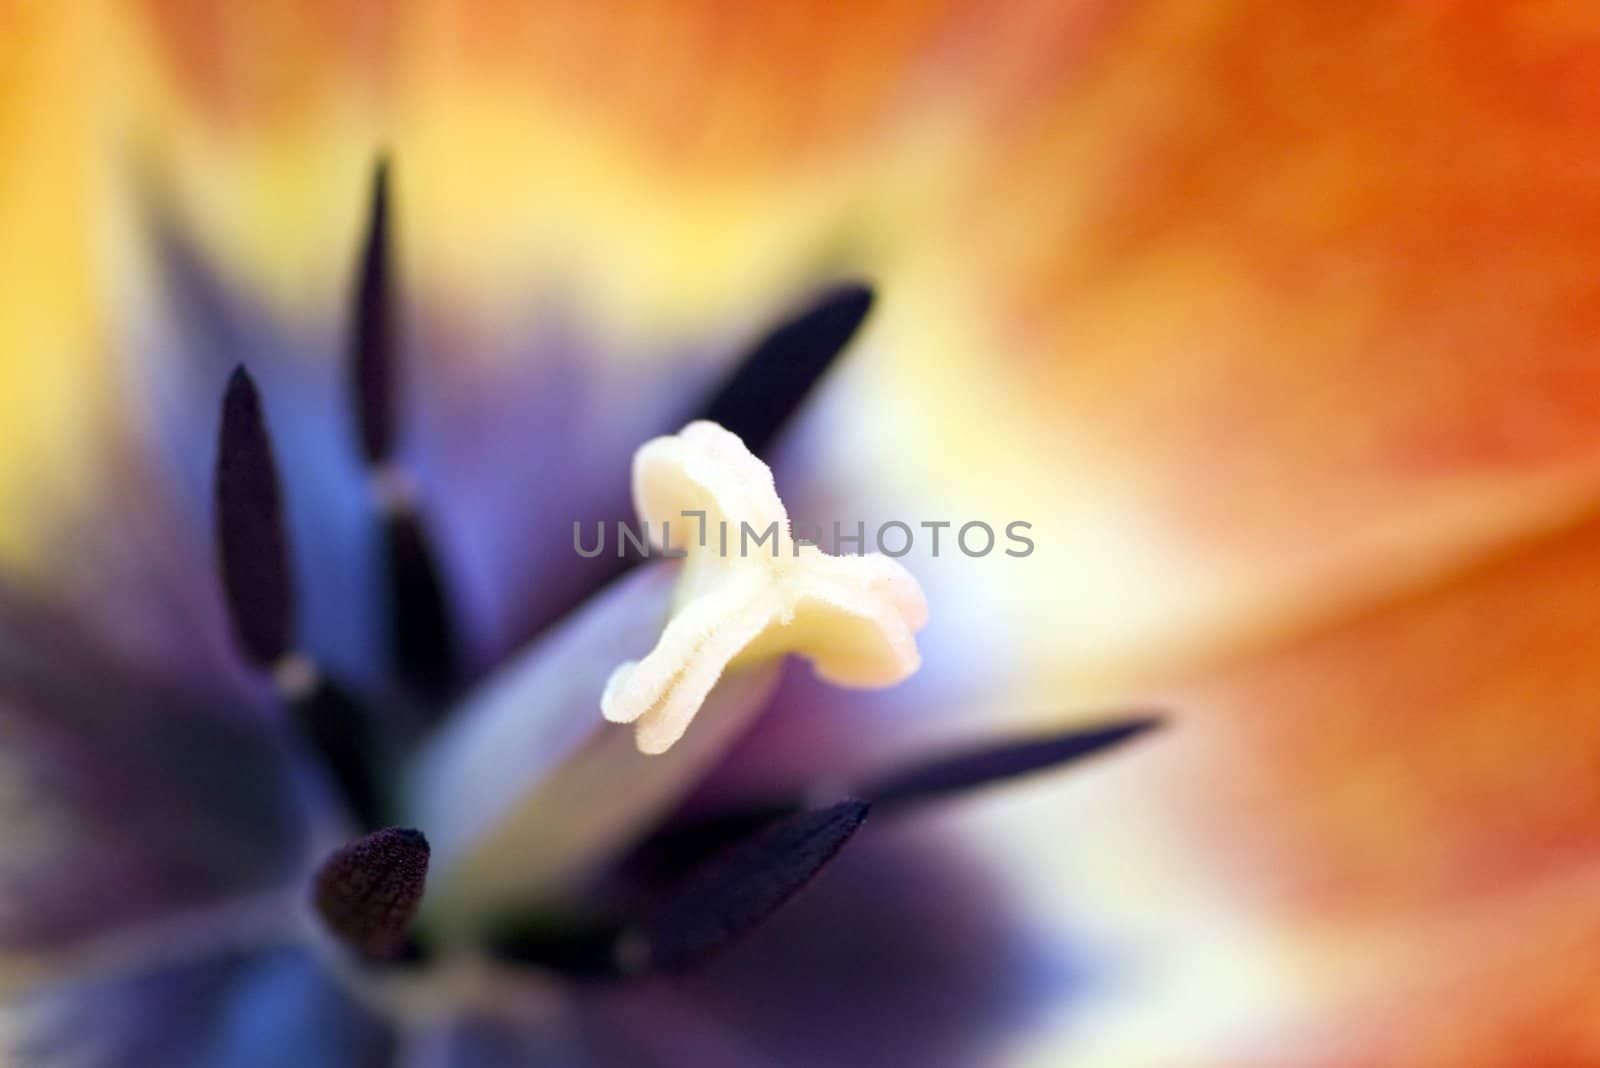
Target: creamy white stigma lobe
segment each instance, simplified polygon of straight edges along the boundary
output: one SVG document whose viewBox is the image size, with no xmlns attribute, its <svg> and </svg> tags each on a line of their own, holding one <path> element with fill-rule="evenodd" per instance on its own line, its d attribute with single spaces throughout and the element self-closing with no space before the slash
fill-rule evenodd
<svg viewBox="0 0 1600 1068">
<path fill-rule="evenodd" d="M 814 546 L 795 543 L 770 470 L 735 434 L 712 422 L 698 420 L 675 435 L 655 438 L 638 449 L 633 462 L 633 504 L 656 549 L 686 554 L 673 611 L 654 649 L 640 660 L 620 664 L 609 678 L 600 703 L 606 720 L 636 724 L 636 742 L 641 753 L 662 754 L 681 737 L 725 670 L 793 653 L 808 659 L 821 679 L 848 687 L 886 687 L 914 674 L 921 662 L 913 635 L 926 623 L 927 605 L 918 582 L 897 561 L 881 555 L 829 556 Z M 777 540 L 757 542 L 775 528 Z"/>
</svg>

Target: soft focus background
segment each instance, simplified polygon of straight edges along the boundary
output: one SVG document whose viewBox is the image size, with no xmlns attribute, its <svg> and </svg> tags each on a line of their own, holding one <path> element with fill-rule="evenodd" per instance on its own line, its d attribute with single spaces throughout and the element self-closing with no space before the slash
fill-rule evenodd
<svg viewBox="0 0 1600 1068">
<path fill-rule="evenodd" d="M 1128 757 L 987 797 L 953 815 L 992 858 L 1042 932 L 1068 929 L 1109 980 L 1042 1014 L 1007 1053 L 1021 1063 L 1600 1063 L 1600 785 L 1600 518 L 1600 9 L 1584 3 L 896 2 L 833 4 L 59 3 L 6 0 L 0 22 L 0 562 L 33 577 L 70 570 L 54 534 L 116 499 L 119 456 L 152 432 L 134 384 L 163 371 L 140 199 L 155 189 L 225 276 L 275 320 L 322 325 L 340 319 L 375 152 L 394 154 L 407 287 L 427 309 L 422 340 L 470 376 L 526 351 L 510 340 L 559 329 L 583 355 L 580 428 L 625 412 L 707 338 L 753 337 L 820 278 L 863 275 L 878 283 L 879 308 L 784 450 L 809 503 L 849 519 L 1030 521 L 1037 550 L 1030 558 L 911 557 L 935 608 L 922 687 L 930 735 L 1066 723 L 1118 703 L 1158 702 L 1174 710 L 1174 728 Z"/>
</svg>

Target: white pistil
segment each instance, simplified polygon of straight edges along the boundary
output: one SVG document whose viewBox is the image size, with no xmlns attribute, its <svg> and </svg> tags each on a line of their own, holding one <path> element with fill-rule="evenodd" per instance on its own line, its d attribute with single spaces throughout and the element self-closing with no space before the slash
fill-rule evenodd
<svg viewBox="0 0 1600 1068">
<path fill-rule="evenodd" d="M 686 554 L 675 610 L 653 650 L 640 660 L 622 663 L 610 676 L 600 703 L 607 721 L 635 724 L 639 751 L 656 755 L 669 749 L 682 735 L 726 669 L 794 653 L 810 660 L 820 678 L 847 687 L 879 687 L 895 684 L 916 671 L 920 660 L 913 635 L 926 623 L 927 605 L 918 583 L 897 561 L 881 555 L 829 556 L 810 544 L 796 545 L 770 470 L 732 433 L 711 422 L 690 423 L 679 434 L 650 440 L 634 455 L 633 500 L 655 548 Z M 775 529 L 776 542 L 756 542 Z"/>
</svg>

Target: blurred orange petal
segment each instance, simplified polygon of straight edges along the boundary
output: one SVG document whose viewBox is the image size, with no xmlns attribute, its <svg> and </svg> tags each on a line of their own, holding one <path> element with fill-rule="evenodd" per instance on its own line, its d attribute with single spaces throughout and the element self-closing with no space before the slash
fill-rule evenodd
<svg viewBox="0 0 1600 1068">
<path fill-rule="evenodd" d="M 1600 735 L 1593 728 L 1600 669 L 1600 521 L 1592 518 L 1428 592 L 1410 595 L 1173 689 L 1170 702 L 1184 713 L 1160 768 L 1176 831 L 1204 858 L 1202 878 L 1254 914 L 1257 928 L 1321 965 L 1326 997 L 1359 1002 L 1355 1016 L 1374 1020 L 1381 1007 L 1420 1004 L 1437 1023 L 1385 1038 L 1412 1064 L 1429 1043 L 1443 1042 L 1442 1021 L 1502 1043 L 1545 1026 L 1574 1028 L 1594 1052 L 1600 1039 L 1575 1006 L 1600 996 L 1600 970 L 1593 965 L 1594 910 L 1574 903 L 1592 897 L 1600 874 L 1593 848 L 1600 831 Z"/>
<path fill-rule="evenodd" d="M 1564 520 L 1600 489 L 1600 314 L 1599 85 L 1588 74 L 1600 60 L 1600 15 L 1581 4 L 1185 4 L 1147 4 L 1102 27 L 1089 56 L 990 118 L 993 135 L 967 152 L 964 188 L 931 216 L 923 269 L 946 272 L 945 289 L 969 294 L 984 364 L 928 379 L 929 395 L 908 398 L 898 417 L 907 428 L 985 398 L 971 425 L 1006 418 L 1006 436 L 974 436 L 967 485 L 1031 462 L 1038 476 L 1009 499 L 1055 501 L 1048 542 L 1094 553 L 1082 531 L 1126 523 L 1120 586 L 1153 605 L 1139 617 L 1148 630 L 1254 613 L 1257 626 L 1327 612 L 1434 577 L 1520 535 Z M 902 375 L 915 375 L 924 350 L 900 348 Z"/>
</svg>

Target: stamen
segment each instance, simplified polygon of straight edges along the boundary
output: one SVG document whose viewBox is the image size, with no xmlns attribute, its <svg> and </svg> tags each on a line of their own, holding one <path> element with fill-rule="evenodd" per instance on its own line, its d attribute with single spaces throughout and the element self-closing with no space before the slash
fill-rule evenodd
<svg viewBox="0 0 1600 1068">
<path fill-rule="evenodd" d="M 916 581 L 897 561 L 881 555 L 828 556 L 812 545 L 795 543 L 769 469 L 733 434 L 714 424 L 696 421 L 677 435 L 648 441 L 634 457 L 634 504 L 657 547 L 679 550 L 687 556 L 679 591 L 680 604 L 654 649 L 641 660 L 618 666 L 600 699 L 604 718 L 617 723 L 637 722 L 636 743 L 646 753 L 663 753 L 679 739 L 727 667 L 770 660 L 792 652 L 808 658 L 819 676 L 843 687 L 883 687 L 906 679 L 921 663 L 913 635 L 926 623 L 927 604 Z M 697 532 L 690 514 L 702 516 L 710 535 Z M 745 530 L 768 539 L 751 550 Z"/>
<path fill-rule="evenodd" d="M 438 563 L 416 509 L 416 490 L 409 476 L 396 462 L 400 340 L 398 282 L 394 264 L 391 175 L 389 160 L 379 159 L 373 173 L 367 229 L 355 287 L 350 357 L 355 419 L 376 503 L 382 519 L 391 606 L 390 643 L 397 672 L 414 690 L 430 698 L 446 697 L 456 677 L 456 652 L 446 589 Z"/>
<path fill-rule="evenodd" d="M 281 697 L 295 709 L 301 730 L 324 759 L 349 804 L 364 826 L 376 825 L 381 801 L 375 767 L 380 739 L 368 714 L 319 673 L 313 660 L 293 647 L 293 587 L 277 470 L 257 388 L 242 366 L 233 372 L 224 397 L 215 480 L 215 520 L 223 586 L 237 643 L 249 659 L 270 673 Z"/>
<path fill-rule="evenodd" d="M 385 516 L 412 512 L 416 506 L 418 490 L 415 481 L 409 473 L 397 465 L 390 463 L 384 463 L 373 467 L 369 470 L 368 487 L 371 498 L 379 513 Z"/>
<path fill-rule="evenodd" d="M 819 380 L 852 339 L 871 310 L 875 295 L 868 285 L 853 282 L 840 284 L 828 290 L 798 315 L 775 328 L 743 358 L 707 404 L 699 418 L 721 425 L 742 439 L 754 455 L 765 455 L 770 445 Z"/>
<path fill-rule="evenodd" d="M 641 925 L 627 930 L 616 941 L 614 952 L 618 969 L 629 975 L 648 970 L 674 972 L 694 966 L 765 921 L 826 867 L 860 828 L 870 808 L 865 802 L 847 801 L 822 809 L 800 813 L 778 822 L 737 843 L 683 878 L 663 904 Z"/>
<path fill-rule="evenodd" d="M 809 796 L 825 792 L 864 798 L 883 814 L 1027 775 L 1054 769 L 1104 753 L 1166 724 L 1160 713 L 1146 713 L 1088 728 L 1080 728 L 1053 735 L 972 748 L 917 761 L 883 773 L 857 785 L 835 784 L 825 790 L 815 787 L 795 795 L 754 803 L 691 821 L 674 823 L 641 842 L 624 863 L 620 873 L 627 883 L 654 885 L 683 871 L 756 828 L 807 808 Z"/>
<path fill-rule="evenodd" d="M 362 837 L 336 851 L 319 869 L 315 882 L 314 904 L 330 931 L 354 952 L 372 961 L 392 961 L 406 953 L 408 935 L 424 895 L 430 850 L 426 839 L 417 829 L 387 828 Z"/>
<path fill-rule="evenodd" d="M 564 916 L 558 924 L 548 917 L 526 916 L 494 933 L 487 946 L 498 959 L 558 972 L 571 979 L 604 980 L 639 977 L 652 972 L 679 972 L 694 967 L 771 917 L 835 858 L 864 822 L 870 806 L 854 799 L 824 808 L 785 814 L 742 825 L 742 831 L 719 841 L 718 848 L 698 857 L 695 864 L 675 869 L 668 889 L 655 906 L 632 918 L 614 913 Z"/>
<path fill-rule="evenodd" d="M 374 167 L 367 229 L 357 281 L 351 358 L 353 366 L 358 428 L 364 455 L 369 464 L 378 465 L 389 457 L 395 444 L 395 364 L 396 332 L 391 257 L 389 161 L 382 157 Z"/>
<path fill-rule="evenodd" d="M 391 597 L 391 641 L 397 668 L 408 684 L 419 693 L 433 697 L 447 696 L 456 676 L 455 648 L 443 583 L 421 521 L 414 513 L 399 510 L 384 517 L 388 580 Z"/>
<path fill-rule="evenodd" d="M 882 809 L 924 801 L 1073 763 L 1112 749 L 1165 724 L 1163 716 L 1148 714 L 1088 728 L 1082 728 L 1046 736 L 959 751 L 886 773 L 862 788 L 862 793 Z"/>
<path fill-rule="evenodd" d="M 269 668 L 290 651 L 294 611 L 288 549 L 277 470 L 258 392 L 250 375 L 241 366 L 233 371 L 224 394 L 214 481 L 215 527 L 222 584 L 235 637 L 243 653 L 261 667 Z"/>
<path fill-rule="evenodd" d="M 360 705 L 344 690 L 317 673 L 310 687 L 291 699 L 304 732 L 323 758 L 352 812 L 362 827 L 378 827 L 386 809 L 383 781 L 380 777 L 384 740 L 369 710 Z"/>
<path fill-rule="evenodd" d="M 292 652 L 282 657 L 271 666 L 272 679 L 280 696 L 286 701 L 293 703 L 304 700 L 313 694 L 322 683 L 321 675 L 316 666 L 305 654 Z"/>
</svg>

